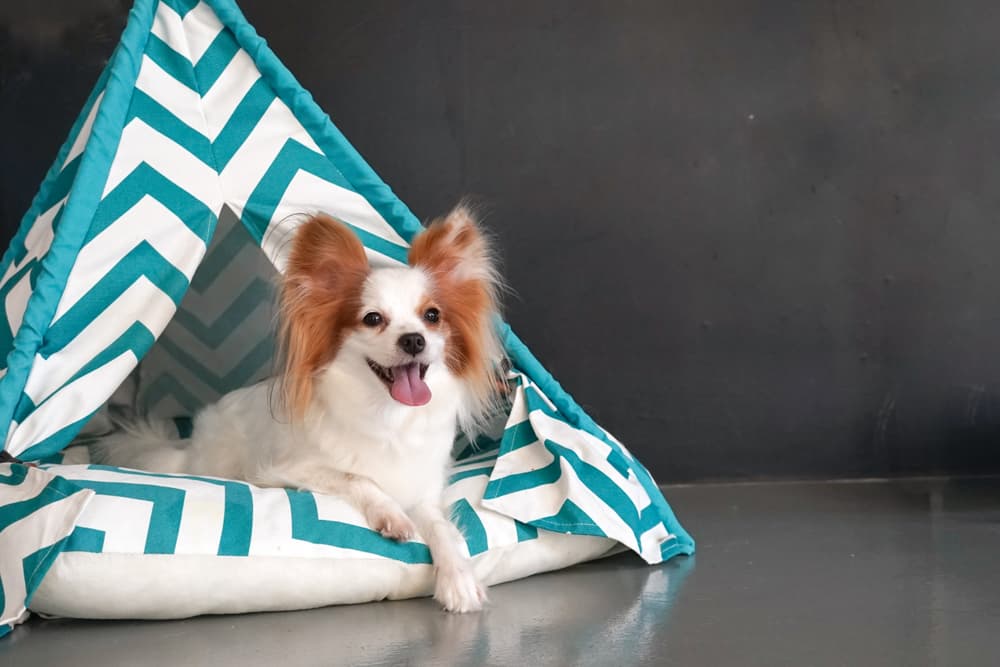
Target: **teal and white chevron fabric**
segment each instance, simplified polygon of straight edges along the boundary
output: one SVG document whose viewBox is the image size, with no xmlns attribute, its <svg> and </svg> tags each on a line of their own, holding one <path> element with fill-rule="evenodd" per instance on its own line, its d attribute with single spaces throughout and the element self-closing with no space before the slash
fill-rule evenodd
<svg viewBox="0 0 1000 667">
<path fill-rule="evenodd" d="M 421 540 L 399 543 L 381 537 L 366 525 L 361 514 L 339 498 L 286 489 L 262 489 L 237 481 L 178 475 L 165 475 L 90 465 L 49 465 L 44 471 L 60 475 L 65 483 L 94 494 L 31 603 L 32 610 L 47 614 L 95 618 L 173 618 L 195 614 L 288 609 L 431 594 L 433 573 L 429 550 Z M 541 530 L 484 507 L 481 500 L 489 477 L 479 471 L 497 459 L 496 448 L 456 465 L 444 499 L 465 536 L 468 551 L 478 575 L 490 585 L 612 553 L 621 548 L 613 539 Z"/>
<path fill-rule="evenodd" d="M 94 495 L 92 491 L 86 490 L 56 475 L 21 464 L 0 464 L 0 636 L 7 634 L 13 626 L 23 621 L 27 615 L 26 607 L 42 580 L 64 547 L 68 537 L 75 530 L 76 522 Z"/>
<path fill-rule="evenodd" d="M 232 0 L 136 0 L 122 38 L 0 263 L 0 421 L 5 453 L 26 461 L 52 461 L 82 430 L 116 393 L 116 405 L 156 417 L 187 417 L 222 394 L 268 374 L 271 349 L 271 286 L 284 265 L 286 247 L 304 213 L 323 211 L 348 223 L 365 245 L 373 265 L 404 262 L 409 241 L 422 225 L 368 166 L 249 25 Z M 513 400 L 508 414 L 498 415 L 498 431 L 469 447 L 453 486 L 473 489 L 465 497 L 472 510 L 457 506 L 472 551 L 540 532 L 622 544 L 653 564 L 695 548 L 644 467 L 620 443 L 586 415 L 503 322 L 498 322 L 512 366 Z M 140 473 L 56 468 L 47 471 L 97 493 L 83 524 L 53 551 L 73 546 L 74 559 L 86 558 L 96 582 L 122 544 L 176 558 L 189 530 L 218 538 L 216 556 L 249 558 L 271 511 L 286 514 L 307 496 L 255 490 L 234 482 L 140 480 Z M 317 559 L 343 551 L 371 553 L 411 566 L 413 547 L 358 546 L 346 536 L 326 537 Z M 0 514 L 28 499 L 10 484 L 0 499 Z M 573 561 L 540 557 L 535 566 L 509 570 L 527 574 Z M 116 496 L 117 484 L 141 486 L 149 496 Z M 421 588 L 398 578 L 392 596 Z M 127 505 L 131 519 L 118 527 L 113 520 Z M 326 597 L 335 600 L 378 597 L 371 589 L 362 595 Z M 212 505 L 215 528 L 197 514 Z M 6 589 L 10 569 L 0 569 Z M 242 516 L 243 528 L 227 527 Z M 161 490 L 180 484 L 184 492 Z"/>
</svg>

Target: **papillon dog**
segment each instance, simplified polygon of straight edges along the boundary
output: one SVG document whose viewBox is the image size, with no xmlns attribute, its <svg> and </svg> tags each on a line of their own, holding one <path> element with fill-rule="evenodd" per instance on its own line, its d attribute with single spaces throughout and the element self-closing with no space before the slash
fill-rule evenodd
<svg viewBox="0 0 1000 667">
<path fill-rule="evenodd" d="M 168 425 L 151 421 L 132 424 L 92 446 L 93 458 L 100 463 L 146 470 L 240 479 L 262 487 L 288 487 L 337 495 L 359 510 L 373 529 L 394 540 L 405 541 L 419 535 L 429 547 L 436 572 L 435 597 L 449 612 L 479 611 L 487 597 L 465 554 L 463 537 L 447 515 L 441 498 L 457 432 L 474 433 L 501 403 L 503 384 L 498 373 L 504 352 L 495 330 L 500 284 L 491 248 L 469 209 L 461 205 L 444 218 L 433 222 L 413 239 L 406 266 L 373 269 L 357 236 L 345 225 L 322 213 L 308 218 L 296 229 L 280 285 L 280 374 L 272 380 L 231 392 L 195 415 L 191 438 L 185 443 L 170 435 Z"/>
</svg>

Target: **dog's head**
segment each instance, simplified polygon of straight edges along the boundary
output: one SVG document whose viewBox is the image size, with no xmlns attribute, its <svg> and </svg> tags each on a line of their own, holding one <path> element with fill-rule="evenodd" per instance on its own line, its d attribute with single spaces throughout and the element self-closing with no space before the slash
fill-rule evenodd
<svg viewBox="0 0 1000 667">
<path fill-rule="evenodd" d="M 497 403 L 497 371 L 502 352 L 494 327 L 499 281 L 490 249 L 469 210 L 461 205 L 444 218 L 435 221 L 413 240 L 406 267 L 372 268 L 356 235 L 345 225 L 323 214 L 310 217 L 295 233 L 281 288 L 284 399 L 291 418 L 302 418 L 314 397 L 318 375 L 334 361 L 361 382 L 380 387 L 378 395 L 405 406 L 421 407 L 431 401 L 437 379 L 446 374 L 459 379 L 466 391 L 463 421 L 476 421 Z"/>
</svg>

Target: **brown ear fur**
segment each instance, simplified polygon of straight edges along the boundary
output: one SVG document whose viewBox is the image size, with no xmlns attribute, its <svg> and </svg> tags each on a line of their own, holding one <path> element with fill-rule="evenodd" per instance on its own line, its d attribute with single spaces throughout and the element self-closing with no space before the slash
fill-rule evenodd
<svg viewBox="0 0 1000 667">
<path fill-rule="evenodd" d="M 280 291 L 281 313 L 280 344 L 283 362 L 282 388 L 285 406 L 292 421 L 300 419 L 305 413 L 312 399 L 316 372 L 334 357 L 348 329 L 356 324 L 363 284 L 369 272 L 369 267 L 362 243 L 346 225 L 324 214 L 317 214 L 306 221 L 295 232 Z"/>
<path fill-rule="evenodd" d="M 495 335 L 493 317 L 498 310 L 497 297 L 499 281 L 489 244 L 478 228 L 469 210 L 460 205 L 446 217 L 433 222 L 413 240 L 408 256 L 409 265 L 425 270 L 434 282 L 434 298 L 440 307 L 449 337 L 447 364 L 452 372 L 465 379 L 485 408 L 496 396 L 496 358 L 501 352 Z"/>
</svg>

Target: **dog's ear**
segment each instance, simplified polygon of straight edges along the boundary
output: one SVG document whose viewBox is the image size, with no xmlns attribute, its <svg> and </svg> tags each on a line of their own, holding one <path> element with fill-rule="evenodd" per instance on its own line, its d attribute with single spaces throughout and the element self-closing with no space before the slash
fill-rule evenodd
<svg viewBox="0 0 1000 667">
<path fill-rule="evenodd" d="M 284 274 L 284 288 L 318 294 L 342 291 L 345 285 L 353 285 L 358 275 L 366 275 L 369 269 L 364 247 L 356 235 L 344 224 L 327 215 L 321 213 L 310 217 L 296 229 Z"/>
<path fill-rule="evenodd" d="M 460 204 L 446 216 L 434 221 L 414 239 L 408 255 L 409 265 L 427 270 L 431 274 L 452 282 L 481 281 L 490 291 L 498 286 L 498 278 L 493 255 L 488 242 L 480 230 L 473 213 L 467 205 Z"/>
<path fill-rule="evenodd" d="M 347 331 L 355 323 L 360 307 L 360 294 L 369 269 L 363 245 L 355 234 L 345 225 L 326 215 L 319 214 L 309 218 L 296 229 L 281 285 L 281 324 L 279 340 L 282 364 L 282 392 L 288 416 L 294 420 L 304 415 L 311 401 L 316 372 L 335 356 Z"/>
<path fill-rule="evenodd" d="M 470 209 L 461 204 L 444 218 L 433 221 L 426 229 L 414 238 L 408 257 L 409 264 L 426 272 L 432 281 L 435 301 L 441 306 L 441 316 L 449 337 L 446 362 L 453 373 L 464 379 L 474 398 L 474 411 L 479 415 L 485 415 L 497 401 L 496 364 L 504 354 L 496 334 L 494 318 L 498 312 L 501 283 L 488 238 L 481 231 Z"/>
</svg>

